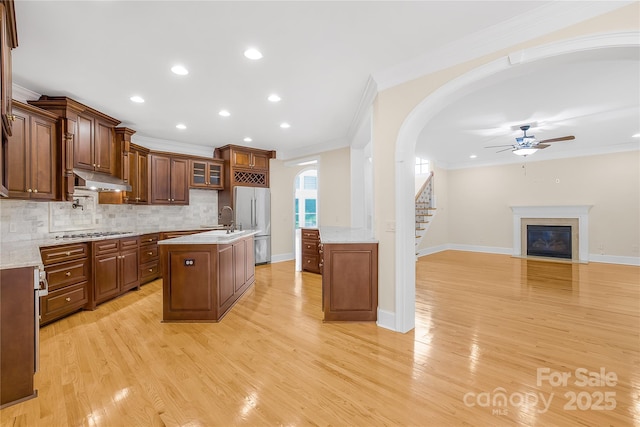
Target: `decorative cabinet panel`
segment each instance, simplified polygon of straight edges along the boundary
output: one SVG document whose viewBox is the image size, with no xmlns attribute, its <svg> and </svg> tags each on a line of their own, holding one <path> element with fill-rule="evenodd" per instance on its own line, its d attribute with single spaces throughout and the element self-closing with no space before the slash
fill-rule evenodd
<svg viewBox="0 0 640 427">
<path fill-rule="evenodd" d="M 76 133 L 73 146 L 74 152 L 74 167 L 78 168 L 110 174 L 117 174 L 112 165 L 112 161 L 116 151 L 115 146 L 115 141 L 114 126 L 119 122 L 107 122 L 96 117 L 90 113 L 78 113 L 76 124 Z"/>
<path fill-rule="evenodd" d="M 320 262 L 322 273 L 322 286 L 324 321 L 372 321 L 377 320 L 378 290 L 378 243 L 332 243 L 330 244 L 322 244 L 322 257 Z"/>
<path fill-rule="evenodd" d="M 40 325 L 46 324 L 82 309 L 86 307 L 89 301 L 90 264 L 88 256 L 89 251 L 87 243 L 72 244 L 41 248 L 41 257 L 45 268 L 45 272 L 49 287 L 48 295 L 39 298 L 41 310 Z"/>
<path fill-rule="evenodd" d="M 57 136 L 57 116 L 41 109 L 14 101 L 12 134 L 9 138 L 7 149 L 7 187 L 11 198 L 54 200 L 58 197 L 57 185 L 59 172 L 57 168 L 58 143 Z"/>
<path fill-rule="evenodd" d="M 150 155 L 151 159 L 151 204 L 165 204 L 188 205 L 189 199 L 188 182 L 189 184 L 189 160 L 186 158 L 154 153 Z"/>
<path fill-rule="evenodd" d="M 320 274 L 320 240 L 319 231 L 316 229 L 301 229 L 301 252 L 302 270 Z"/>
<path fill-rule="evenodd" d="M 158 248 L 159 233 L 151 233 L 140 236 L 139 262 L 140 278 L 140 283 L 143 284 L 156 279 L 160 276 Z"/>
<path fill-rule="evenodd" d="M 95 308 L 97 304 L 101 303 L 135 288 L 139 288 L 140 283 L 139 274 L 139 240 L 138 236 L 124 238 L 103 240 L 92 242 L 93 262 L 93 297 L 91 303 L 91 308 Z"/>
<path fill-rule="evenodd" d="M 34 377 L 36 364 L 37 350 L 36 320 L 38 315 L 34 301 L 34 267 L 25 267 L 21 268 L 5 269 L 0 271 L 0 323 L 0 408 L 24 401 L 37 396 L 37 391 L 34 390 Z"/>
<path fill-rule="evenodd" d="M 219 160 L 209 160 L 192 158 L 190 161 L 190 187 L 194 188 L 223 190 L 223 162 Z"/>
</svg>

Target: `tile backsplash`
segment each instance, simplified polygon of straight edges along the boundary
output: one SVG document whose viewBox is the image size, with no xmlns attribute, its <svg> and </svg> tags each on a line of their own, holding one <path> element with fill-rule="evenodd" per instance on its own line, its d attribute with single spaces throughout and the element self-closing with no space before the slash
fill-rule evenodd
<svg viewBox="0 0 640 427">
<path fill-rule="evenodd" d="M 31 240 L 53 237 L 72 231 L 106 231 L 167 230 L 198 228 L 204 225 L 214 225 L 218 223 L 217 214 L 218 191 L 190 189 L 190 204 L 186 206 L 132 205 L 116 205 L 98 204 L 96 192 L 76 190 L 76 208 L 73 202 L 38 202 L 4 199 L 0 201 L 0 239 L 4 242 Z"/>
</svg>

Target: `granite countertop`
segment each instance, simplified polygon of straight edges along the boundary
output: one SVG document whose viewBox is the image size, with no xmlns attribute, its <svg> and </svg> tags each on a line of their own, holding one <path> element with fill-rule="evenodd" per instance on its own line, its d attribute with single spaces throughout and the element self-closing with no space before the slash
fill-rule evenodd
<svg viewBox="0 0 640 427">
<path fill-rule="evenodd" d="M 324 227 L 319 227 L 320 239 L 323 244 L 330 243 L 378 243 L 378 240 L 374 238 L 373 231 L 361 228 L 339 227 Z"/>
<path fill-rule="evenodd" d="M 131 232 L 125 232 L 115 235 L 69 238 L 60 238 L 65 233 L 56 233 L 57 237 L 53 236 L 49 238 L 34 240 L 9 241 L 0 243 L 0 269 L 6 269 L 26 267 L 44 267 L 40 255 L 40 248 L 45 247 L 78 243 L 120 238 L 129 236 L 133 236 L 151 233 L 177 231 L 190 231 L 198 229 L 198 227 L 189 227 L 187 228 L 168 229 L 148 228 L 144 228 Z M 203 232 L 214 230 L 219 230 L 221 226 L 211 225 L 204 225 L 200 227 Z M 68 232 L 71 233 L 81 233 L 82 231 Z M 88 232 L 95 231 L 90 229 Z"/>
<path fill-rule="evenodd" d="M 181 244 L 204 244 L 208 245 L 215 244 L 228 244 L 233 243 L 241 239 L 250 236 L 254 236 L 260 232 L 257 230 L 248 230 L 236 231 L 227 234 L 226 230 L 212 230 L 190 235 L 159 241 L 158 244 L 162 245 Z"/>
</svg>

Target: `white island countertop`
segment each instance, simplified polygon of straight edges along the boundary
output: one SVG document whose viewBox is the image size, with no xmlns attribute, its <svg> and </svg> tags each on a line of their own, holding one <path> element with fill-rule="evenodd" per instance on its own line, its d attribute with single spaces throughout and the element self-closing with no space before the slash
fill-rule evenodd
<svg viewBox="0 0 640 427">
<path fill-rule="evenodd" d="M 373 231 L 362 228 L 338 227 L 326 227 L 322 226 L 319 227 L 320 239 L 323 244 L 338 243 L 378 243 L 378 240 L 373 236 Z"/>
<path fill-rule="evenodd" d="M 185 244 L 207 245 L 224 244 L 230 244 L 249 236 L 253 236 L 259 233 L 259 230 L 251 230 L 233 231 L 232 233 L 228 233 L 224 230 L 214 230 L 205 232 L 183 236 L 164 240 L 158 241 L 158 245 Z"/>
</svg>

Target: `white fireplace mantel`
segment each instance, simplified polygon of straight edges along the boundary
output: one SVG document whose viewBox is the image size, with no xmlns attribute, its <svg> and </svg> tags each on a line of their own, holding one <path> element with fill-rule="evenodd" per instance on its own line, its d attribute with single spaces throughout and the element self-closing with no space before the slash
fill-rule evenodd
<svg viewBox="0 0 640 427">
<path fill-rule="evenodd" d="M 513 256 L 522 256 L 521 220 L 524 218 L 577 218 L 580 238 L 578 244 L 579 248 L 578 253 L 579 262 L 588 262 L 589 258 L 588 229 L 589 231 L 588 214 L 593 205 L 560 205 L 556 206 L 511 206 L 513 214 Z"/>
</svg>

